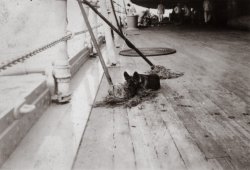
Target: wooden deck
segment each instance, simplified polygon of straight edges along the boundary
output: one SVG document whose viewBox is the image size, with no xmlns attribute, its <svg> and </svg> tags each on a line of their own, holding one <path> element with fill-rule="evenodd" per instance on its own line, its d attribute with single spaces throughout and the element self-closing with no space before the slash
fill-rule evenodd
<svg viewBox="0 0 250 170">
<path fill-rule="evenodd" d="M 150 57 L 149 59 L 156 65 L 162 65 L 174 71 L 186 73 L 182 77 L 161 81 L 161 89 L 157 97 L 150 101 L 142 103 L 139 107 L 128 109 L 122 107 L 110 108 L 93 108 L 73 168 L 75 170 L 97 170 L 101 169 L 110 170 L 145 170 L 149 169 L 156 170 L 160 169 L 167 170 L 200 170 L 211 169 L 218 170 L 222 169 L 227 170 L 235 169 L 244 170 L 250 169 L 250 45 L 250 34 L 246 32 L 240 32 L 229 30 L 201 29 L 195 29 L 171 27 L 152 28 L 140 31 L 140 35 L 129 35 L 128 38 L 135 42 L 137 47 L 171 47 L 177 50 L 176 54 L 165 56 Z M 120 57 L 121 67 L 109 68 L 114 82 L 123 82 L 123 71 L 127 71 L 131 74 L 135 71 L 142 73 L 150 68 L 141 58 Z M 108 84 L 104 76 L 96 100 L 101 100 L 107 94 Z"/>
</svg>

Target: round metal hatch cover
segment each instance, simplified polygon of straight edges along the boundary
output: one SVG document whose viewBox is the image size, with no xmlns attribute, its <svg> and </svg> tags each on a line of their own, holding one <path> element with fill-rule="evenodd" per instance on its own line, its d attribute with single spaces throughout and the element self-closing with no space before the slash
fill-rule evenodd
<svg viewBox="0 0 250 170">
<path fill-rule="evenodd" d="M 175 49 L 167 48 L 137 48 L 146 56 L 153 56 L 166 55 L 175 53 L 176 51 Z M 133 57 L 137 57 L 139 56 L 136 51 L 135 51 L 132 49 L 125 49 L 127 50 L 123 50 L 119 52 L 120 55 L 125 56 Z"/>
</svg>

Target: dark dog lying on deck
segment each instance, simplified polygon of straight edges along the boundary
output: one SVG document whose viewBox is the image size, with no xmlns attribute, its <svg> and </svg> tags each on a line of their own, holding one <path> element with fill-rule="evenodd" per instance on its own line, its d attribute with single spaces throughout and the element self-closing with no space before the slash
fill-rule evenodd
<svg viewBox="0 0 250 170">
<path fill-rule="evenodd" d="M 140 74 L 136 72 L 134 72 L 133 76 L 130 76 L 125 70 L 124 75 L 125 79 L 129 86 L 131 86 L 131 92 L 136 94 L 137 91 L 141 89 L 145 89 L 156 90 L 160 89 L 160 77 L 156 74 L 144 75 L 146 74 Z"/>
<path fill-rule="evenodd" d="M 134 72 L 133 76 L 131 76 L 126 72 L 124 72 L 125 82 L 120 84 L 112 85 L 108 91 L 108 95 L 105 97 L 103 101 L 95 102 L 94 107 L 101 107 L 105 106 L 108 107 L 112 107 L 122 105 L 130 108 L 136 106 L 142 102 L 145 101 L 150 100 L 155 97 L 157 93 L 158 92 L 154 91 L 160 89 L 160 79 L 158 75 L 154 74 L 147 75 L 141 74 L 136 73 L 138 72 Z"/>
</svg>

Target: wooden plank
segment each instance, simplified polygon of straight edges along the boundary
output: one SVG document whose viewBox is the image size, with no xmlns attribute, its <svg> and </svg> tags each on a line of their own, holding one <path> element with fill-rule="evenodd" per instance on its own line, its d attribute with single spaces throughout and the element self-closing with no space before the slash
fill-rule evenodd
<svg viewBox="0 0 250 170">
<path fill-rule="evenodd" d="M 242 133 L 246 135 L 246 137 L 241 135 L 242 128 L 237 125 L 233 120 L 230 120 L 221 108 L 220 108 L 211 101 L 203 94 L 206 89 L 198 90 L 201 86 L 197 81 L 193 81 L 193 84 L 197 84 L 195 85 L 189 84 L 184 86 L 177 83 L 172 84 L 172 88 L 182 89 L 182 92 L 186 89 L 184 96 L 189 99 L 190 105 L 194 107 L 199 112 L 193 112 L 198 120 L 205 128 L 212 136 L 208 135 L 209 139 L 211 137 L 219 143 L 224 149 L 232 158 L 232 162 L 240 169 L 245 168 L 249 166 L 249 149 L 245 149 L 249 147 L 249 133 L 246 132 Z M 192 108 L 187 108 L 188 110 L 192 110 Z"/>
<path fill-rule="evenodd" d="M 146 123 L 143 116 L 138 110 L 135 106 L 134 108 L 128 109 L 129 125 L 130 123 L 131 130 L 131 134 L 133 142 L 135 155 L 136 161 L 136 165 L 137 169 L 141 170 L 146 169 L 153 169 L 157 170 L 162 169 L 162 168 L 158 159 L 158 156 L 153 144 L 149 137 L 150 135 L 148 130 L 146 127 Z"/>
<path fill-rule="evenodd" d="M 240 137 L 243 142 L 248 139 L 250 139 L 250 135 L 248 131 L 248 127 L 244 128 L 247 124 L 239 120 L 243 118 L 240 117 L 245 115 L 241 114 L 233 114 L 233 111 L 237 109 L 242 109 L 241 104 L 242 103 L 238 103 L 240 107 L 236 108 L 231 108 L 231 106 L 227 106 L 227 100 L 225 96 L 225 101 L 224 106 L 222 106 L 223 104 L 221 100 L 221 105 L 218 105 L 217 100 L 212 100 L 217 97 L 217 93 L 210 93 L 208 96 L 208 91 L 204 90 L 201 91 L 199 88 L 194 89 L 196 90 L 190 89 L 192 93 L 194 100 L 196 100 L 201 106 L 201 102 L 206 104 L 204 107 L 211 116 L 215 116 L 216 117 L 218 122 L 226 128 L 231 130 L 231 134 L 232 133 L 238 137 Z M 231 105 L 234 105 L 233 101 Z M 199 93 L 199 95 L 196 94 Z M 244 142 L 247 143 L 249 142 Z"/>
<path fill-rule="evenodd" d="M 246 93 L 250 91 L 249 85 L 250 81 L 250 75 L 248 74 L 250 70 L 249 68 L 238 62 L 232 62 L 231 60 L 232 56 L 224 53 L 210 48 L 205 50 L 199 49 L 201 55 L 197 55 L 190 51 L 191 48 L 185 47 L 183 53 L 188 52 L 189 57 L 185 57 L 185 60 L 190 60 L 188 68 L 194 68 L 192 67 L 202 68 L 193 73 L 199 75 L 203 75 L 201 78 L 202 80 L 208 82 L 211 86 L 211 80 L 214 80 L 215 82 L 212 87 L 215 88 L 222 86 L 231 92 L 234 92 L 238 96 L 246 103 L 250 102 L 249 94 Z M 200 60 L 195 60 L 191 62 L 190 57 L 198 57 Z M 249 125 L 244 125 L 244 128 L 249 128 Z M 245 58 L 244 63 L 248 62 L 249 60 Z M 236 58 L 239 62 L 239 57 L 233 57 Z M 187 67 L 187 66 L 183 63 L 183 67 Z M 244 111 L 247 112 L 247 107 Z M 205 62 L 201 61 L 205 59 Z M 232 53 L 232 49 L 230 49 Z"/>
<path fill-rule="evenodd" d="M 93 108 L 82 141 L 73 169 L 127 169 L 136 169 L 133 141 L 131 140 L 130 129 L 126 109 L 120 107 L 112 108 L 99 107 L 97 108 Z M 114 84 L 122 83 L 124 82 L 123 73 L 123 67 L 113 67 L 109 68 L 110 74 L 113 80 Z M 97 96 L 96 101 L 101 101 L 107 94 L 109 86 L 105 77 L 103 77 Z M 133 61 L 129 65 L 134 66 Z"/>
<path fill-rule="evenodd" d="M 192 104 L 194 103 L 191 98 L 187 98 L 183 103 L 183 99 L 181 100 L 173 100 L 173 98 L 171 98 L 171 94 L 177 93 L 172 89 L 163 83 L 162 86 L 164 89 L 163 94 L 168 98 L 168 102 L 172 103 L 173 105 L 174 110 L 178 113 L 178 115 L 183 122 L 187 129 L 195 140 L 199 146 L 200 148 L 204 153 L 207 159 L 208 158 L 223 157 L 228 156 L 222 147 L 212 138 L 208 138 L 207 136 L 213 136 L 207 131 L 206 127 L 202 126 L 202 122 L 201 120 L 197 120 L 195 116 L 197 114 L 195 113 L 200 114 L 198 107 L 196 107 Z M 195 109 L 190 108 L 195 107 Z M 185 98 L 187 97 L 186 95 Z"/>
<path fill-rule="evenodd" d="M 245 168 L 249 166 L 249 149 L 245 149 L 249 147 L 249 139 L 244 138 L 238 130 L 241 128 L 234 124 L 236 123 L 230 123 L 224 119 L 231 121 L 224 112 L 223 110 L 213 103 L 205 96 L 203 94 L 205 90 L 196 91 L 201 86 L 194 86 L 194 87 L 190 84 L 186 87 L 177 83 L 171 85 L 168 83 L 171 87 L 171 88 L 182 89 L 182 95 L 189 100 L 189 104 L 193 108 L 186 108 L 186 110 L 190 110 L 194 114 L 195 118 L 199 124 L 200 124 L 208 131 L 210 135 L 207 135 L 207 138 L 213 138 L 223 149 L 225 151 L 232 157 L 232 161 L 235 165 L 235 166 L 240 168 Z M 220 115 L 215 115 L 214 113 L 219 114 Z M 186 91 L 184 94 L 184 89 Z M 209 157 L 212 158 L 214 157 Z"/>
<path fill-rule="evenodd" d="M 147 36 L 137 38 L 137 43 L 141 42 L 145 42 L 145 46 L 154 46 L 155 41 L 148 41 L 151 39 L 157 39 L 157 45 L 169 45 L 177 48 L 177 54 L 171 55 L 173 57 L 157 57 L 156 63 L 164 64 L 170 68 L 175 68 L 176 70 L 185 71 L 184 77 L 176 80 L 167 80 L 168 84 L 172 82 L 172 87 L 175 87 L 177 82 L 185 84 L 188 90 L 198 88 L 200 91 L 192 97 L 195 101 L 193 102 L 194 106 L 199 106 L 203 116 L 197 117 L 199 121 L 203 121 L 200 119 L 206 119 L 205 115 L 212 113 L 221 112 L 221 115 L 208 119 L 211 123 L 210 129 L 206 129 L 212 132 L 217 132 L 225 133 L 222 138 L 226 136 L 231 137 L 232 141 L 231 146 L 225 150 L 236 149 L 238 153 L 236 158 L 241 158 L 240 152 L 248 153 L 243 149 L 249 150 L 246 144 L 248 141 L 249 132 L 248 117 L 239 115 L 240 111 L 241 113 L 250 111 L 247 107 L 250 101 L 248 96 L 249 86 L 249 66 L 245 64 L 250 60 L 245 58 L 244 62 L 237 57 L 230 57 L 230 55 L 224 55 L 217 52 L 219 51 L 208 49 L 202 49 L 204 46 L 204 39 L 208 39 L 207 36 L 200 36 L 203 38 L 197 37 L 198 41 L 194 40 L 190 41 L 190 35 L 183 32 L 180 34 L 175 34 L 175 32 L 167 31 L 162 31 L 159 33 L 155 34 L 151 31 L 147 32 Z M 243 157 L 243 162 L 245 162 L 245 168 L 249 167 L 247 157 Z M 198 99 L 196 96 L 204 93 L 206 98 Z M 210 39 L 209 39 L 209 44 L 218 42 Z M 180 94 L 183 90 L 180 88 L 175 88 Z M 238 138 L 238 142 L 233 141 L 234 137 Z M 230 119 L 229 116 L 234 116 L 236 119 Z M 241 142 L 244 147 L 240 150 Z M 182 101 L 187 105 L 188 105 L 188 101 Z M 196 117 L 199 113 L 197 110 L 195 113 Z M 169 39 L 163 39 L 167 35 Z M 215 128 L 216 126 L 221 128 L 218 130 Z M 246 66 L 241 66 L 243 62 Z M 218 141 L 218 146 L 222 143 Z M 189 37 L 185 39 L 181 37 Z M 218 126 L 221 122 L 222 126 Z M 218 140 L 214 136 L 214 140 Z M 190 110 L 190 107 L 185 109 Z M 231 40 L 227 42 L 230 44 Z M 190 92 L 194 93 L 195 91 Z"/>
<path fill-rule="evenodd" d="M 212 138 L 210 142 L 208 142 L 207 141 L 206 137 L 204 136 L 200 136 L 200 139 L 203 139 L 203 142 L 200 143 L 202 143 L 207 142 L 207 143 L 211 145 L 208 145 L 210 149 L 212 149 L 212 152 L 210 152 L 211 150 L 208 149 L 208 151 L 207 149 L 208 153 L 213 153 L 208 157 L 212 156 L 211 157 L 215 156 L 222 157 L 227 156 L 227 155 L 223 149 L 220 145 L 216 143 L 216 140 L 215 142 Z M 203 112 L 207 113 L 206 112 L 203 108 Z M 203 131 L 206 132 L 206 129 Z M 197 113 L 199 114 L 198 111 Z M 180 90 L 179 88 L 178 90 Z M 218 149 L 219 148 L 221 149 Z M 214 154 L 215 153 L 217 154 Z"/>
<path fill-rule="evenodd" d="M 236 58 L 233 58 L 228 55 L 223 56 L 218 50 L 207 48 L 207 44 L 202 41 L 203 36 L 199 37 L 193 41 L 189 41 L 190 35 L 182 33 L 178 35 L 170 31 L 160 30 L 156 35 L 153 30 L 146 32 L 148 36 L 134 36 L 130 38 L 142 47 L 159 46 L 169 46 L 178 48 L 178 53 L 167 57 L 165 56 L 155 58 L 151 58 L 153 63 L 162 65 L 180 71 L 186 71 L 184 77 L 174 80 L 170 80 L 162 81 L 168 83 L 169 88 L 163 87 L 164 95 L 161 99 L 164 103 L 158 104 L 156 111 L 149 108 L 153 105 L 146 106 L 146 113 L 139 110 L 129 113 L 129 123 L 126 127 L 126 116 L 116 113 L 124 111 L 121 109 L 113 112 L 114 147 L 118 143 L 121 147 L 121 152 L 113 148 L 114 160 L 120 161 L 121 153 L 124 152 L 122 139 L 129 142 L 132 138 L 131 144 L 124 146 L 130 150 L 134 145 L 135 156 L 129 150 L 125 155 L 131 155 L 135 157 L 137 169 L 152 167 L 158 169 L 163 167 L 167 168 L 163 162 L 164 159 L 168 160 L 168 155 L 162 155 L 166 144 L 160 140 L 165 139 L 167 143 L 172 140 L 175 144 L 185 164 L 188 169 L 233 169 L 248 168 L 247 151 L 249 147 L 247 144 L 248 140 L 248 117 L 239 115 L 235 112 L 243 112 L 249 101 L 243 90 L 248 90 L 249 78 L 247 74 L 249 69 L 246 65 L 242 67 L 242 62 L 235 64 Z M 132 73 L 136 70 L 142 72 L 149 69 L 145 63 L 139 58 L 130 58 L 122 57 L 120 70 L 115 73 L 121 77 L 115 77 L 116 82 L 124 81 L 122 72 L 126 70 Z M 160 117 L 158 115 L 154 117 L 155 112 L 160 113 L 167 127 L 164 131 Z M 129 161 L 130 166 L 133 159 L 127 160 L 127 156 L 125 156 L 125 160 L 112 167 L 123 168 L 118 165 Z M 127 135 L 121 137 L 121 132 L 129 133 L 127 126 L 131 128 L 131 136 Z M 160 111 L 164 104 L 167 108 L 166 111 Z M 171 140 L 165 136 L 166 130 L 170 136 Z M 158 39 L 157 43 L 150 41 L 152 39 Z M 235 119 L 228 118 L 231 114 Z M 232 82 L 233 76 L 238 76 Z M 211 40 L 206 37 L 209 42 L 211 45 Z M 166 39 L 166 34 L 171 35 Z M 220 113 L 220 115 L 214 115 L 214 113 Z M 158 140 L 158 136 L 164 136 Z M 173 150 L 172 144 L 169 144 Z M 195 35 L 193 31 L 191 35 Z"/>
<path fill-rule="evenodd" d="M 200 94 L 204 93 L 206 96 L 205 98 L 209 97 L 215 103 L 211 103 L 211 101 L 198 99 L 195 101 L 200 101 L 200 106 L 204 107 L 207 111 L 221 114 L 215 118 L 218 119 L 211 123 L 211 125 L 215 125 L 217 122 L 224 125 L 225 129 L 230 129 L 230 131 L 226 130 L 224 137 L 226 135 L 229 137 L 238 138 L 237 143 L 234 139 L 232 142 L 221 142 L 222 144 L 228 146 L 223 146 L 230 154 L 230 155 L 234 157 L 233 160 L 237 167 L 242 168 L 249 167 L 248 149 L 243 149 L 250 147 L 245 143 L 249 143 L 249 132 L 247 131 L 248 127 L 247 121 L 241 121 L 238 115 L 232 112 L 233 111 L 238 109 L 239 112 L 246 109 L 244 100 L 240 100 L 235 94 L 222 87 L 213 76 L 209 75 L 210 76 L 202 76 L 202 80 L 201 78 L 195 79 L 195 77 L 189 76 L 186 79 L 189 81 L 181 82 L 187 87 L 193 89 L 200 89 Z M 224 100 L 229 103 L 231 103 L 238 106 L 233 109 L 227 108 L 227 104 L 223 104 Z M 189 64 L 181 64 L 182 67 L 194 68 L 189 66 Z M 227 118 L 233 114 L 234 114 L 235 119 Z M 176 88 L 176 84 L 172 82 L 172 87 Z M 193 69 L 191 69 L 190 74 L 194 75 Z M 197 70 L 196 74 L 201 74 L 203 73 Z M 219 133 L 219 130 L 215 128 L 214 131 Z M 219 94 L 221 97 L 219 100 L 218 97 Z M 194 95 L 195 97 L 200 96 L 198 95 Z M 177 89 L 182 89 L 181 87 Z M 245 122 L 245 125 L 242 123 Z M 195 92 L 193 91 L 191 94 Z"/>
<path fill-rule="evenodd" d="M 185 163 L 185 165 L 188 169 L 192 170 L 201 169 L 199 170 L 208 169 L 212 169 L 212 167 L 209 162 L 207 162 L 204 154 L 200 149 L 196 142 L 192 137 L 180 119 L 177 113 L 172 106 L 171 102 L 164 96 L 159 94 L 158 99 L 160 102 L 157 109 L 160 113 L 177 147 Z M 163 110 L 165 111 L 160 111 Z"/>
<path fill-rule="evenodd" d="M 242 98 L 243 93 L 242 96 L 237 96 L 233 93 L 235 92 L 239 95 L 239 90 L 235 91 L 234 89 L 236 88 L 237 89 L 239 85 L 235 85 L 231 88 L 227 85 L 223 84 L 221 84 L 222 80 L 218 80 L 217 76 L 221 76 L 217 70 L 217 75 L 212 75 L 202 69 L 197 69 L 199 64 L 195 61 L 190 60 L 190 59 L 185 57 L 186 64 L 175 60 L 173 61 L 175 66 L 178 65 L 180 68 L 189 70 L 190 73 L 186 74 L 185 76 L 188 81 L 184 81 L 181 83 L 185 84 L 189 83 L 190 84 L 186 86 L 195 86 L 199 84 L 197 87 L 193 87 L 195 88 L 199 87 L 199 89 L 209 97 L 213 102 L 224 110 L 228 115 L 228 116 L 232 116 L 235 117 L 234 121 L 235 121 L 243 128 L 239 127 L 238 128 L 241 132 L 239 133 L 248 134 L 250 133 L 248 132 L 243 132 L 249 129 L 249 116 L 243 116 L 243 114 L 241 113 L 247 113 L 248 111 L 247 107 L 248 103 L 246 99 L 247 94 Z M 232 81 L 228 80 L 227 84 L 230 84 L 231 82 Z M 245 91 L 249 91 L 246 88 Z M 239 115 L 240 112 L 242 115 Z M 185 55 L 181 55 L 181 57 L 183 56 Z M 193 64 L 196 63 L 198 64 Z"/>
<path fill-rule="evenodd" d="M 133 141 L 132 141 L 130 132 L 131 127 L 129 125 L 128 115 L 126 110 L 123 108 L 119 107 L 114 109 L 113 115 L 114 129 L 113 137 L 114 143 L 114 169 L 121 170 L 134 170 L 136 169 L 136 165 L 134 147 Z"/>
<path fill-rule="evenodd" d="M 88 123 L 78 154 L 73 169 L 83 169 L 81 170 L 88 169 L 100 169 L 101 166 L 103 170 L 104 169 L 112 169 L 113 167 L 113 130 L 113 124 L 112 113 L 102 108 L 97 108 L 92 111 L 91 116 Z"/>
<path fill-rule="evenodd" d="M 227 85 L 224 86 L 215 77 L 208 74 L 206 76 L 202 76 L 199 74 L 205 74 L 204 71 L 200 70 L 195 71 L 194 69 L 190 69 L 190 71 L 192 75 L 196 74 L 196 76 L 189 76 L 189 74 L 185 75 L 189 81 L 186 81 L 182 83 L 189 87 L 198 88 L 209 98 L 218 106 L 228 114 L 228 116 L 232 116 L 236 119 L 233 120 L 236 122 L 246 130 L 249 131 L 249 127 L 250 128 L 248 123 L 250 118 L 247 114 L 248 110 L 247 109 L 248 102 L 243 98 L 239 96 L 239 90 L 236 91 L 233 89 L 238 88 L 239 84 L 235 87 L 231 87 L 231 88 Z M 192 68 L 196 66 L 190 66 L 186 64 L 179 65 L 183 68 Z M 246 88 L 245 91 L 249 91 Z M 235 93 L 233 92 L 237 92 L 237 95 Z"/>
<path fill-rule="evenodd" d="M 85 170 L 83 169 L 90 170 L 88 169 L 95 170 L 93 169 L 99 170 L 100 168 L 109 170 L 113 168 L 114 155 L 113 154 L 114 145 L 113 136 L 113 110 L 108 108 L 99 107 L 97 108 L 93 108 L 84 134 L 73 168 L 73 169 L 78 170 L 78 169 Z M 109 86 L 107 81 L 105 77 L 103 77 L 98 93 L 96 100 L 102 100 L 103 97 L 107 95 L 107 90 Z"/>
<path fill-rule="evenodd" d="M 132 139 L 131 132 L 131 128 L 129 122 L 128 114 L 126 108 L 121 107 L 117 107 L 113 108 L 114 112 L 113 113 L 113 123 L 114 121 L 113 127 L 114 131 L 113 135 L 114 145 L 114 169 L 121 170 L 132 170 L 136 169 L 136 162 L 135 158 L 134 145 Z M 123 66 L 119 67 L 109 68 L 113 81 L 116 85 L 118 83 L 122 83 L 125 81 L 123 75 L 125 68 Z M 128 65 L 128 61 L 127 61 L 122 58 L 120 59 L 124 65 Z M 133 61 L 129 63 L 131 64 L 129 65 L 133 67 Z M 125 69 L 128 71 L 131 69 L 127 68 Z"/>
<path fill-rule="evenodd" d="M 169 132 L 166 128 L 162 119 L 155 109 L 155 103 L 147 102 L 142 103 L 142 107 L 146 107 L 141 110 L 136 107 L 130 110 L 129 115 L 137 115 L 130 118 L 130 121 L 135 121 L 134 123 L 138 125 L 138 123 L 141 133 L 136 131 L 139 129 L 133 129 L 134 133 L 142 135 L 139 139 L 143 138 L 143 142 L 151 149 L 146 148 L 148 153 L 151 154 L 148 159 L 150 159 L 152 163 L 149 165 L 155 169 L 187 169 L 176 146 Z M 142 61 L 140 57 L 136 58 L 123 59 L 130 62 L 134 61 L 134 67 L 130 69 L 140 73 L 144 73 L 146 71 L 150 70 L 150 67 Z M 141 157 L 138 164 L 142 163 L 142 168 L 140 169 L 146 168 L 143 165 L 147 165 L 145 160 Z M 135 140 L 137 141 L 139 137 L 135 135 Z M 142 148 L 137 148 L 139 153 Z M 140 153 L 139 157 L 144 154 Z M 137 157 L 139 156 L 136 153 Z"/>
<path fill-rule="evenodd" d="M 206 103 L 206 105 L 203 110 L 206 109 L 207 111 L 207 116 L 206 121 L 202 121 L 208 124 L 207 125 L 207 130 L 211 132 L 216 138 L 216 139 L 226 151 L 230 156 L 232 158 L 231 162 L 237 167 L 240 169 L 244 169 L 248 167 L 249 167 L 250 152 L 250 148 L 249 141 L 250 143 L 249 133 L 247 138 L 241 134 L 239 130 L 241 127 L 238 126 L 234 121 L 230 120 L 224 112 L 223 110 L 222 110 L 208 99 L 204 100 L 204 96 L 200 95 L 199 96 L 196 100 L 202 101 Z M 217 110 L 216 114 L 210 114 L 209 111 L 213 110 L 213 108 Z M 200 119 L 204 118 L 205 116 L 200 115 Z"/>
<path fill-rule="evenodd" d="M 201 89 L 206 97 L 207 97 L 217 106 L 225 113 L 225 118 L 232 118 L 231 119 L 231 121 L 227 119 L 228 123 L 232 122 L 233 120 L 234 124 L 238 124 L 239 128 L 237 128 L 241 134 L 242 134 L 249 137 L 250 132 L 250 128 L 249 124 L 250 120 L 250 116 L 247 109 L 248 105 L 247 102 L 243 101 L 240 97 L 229 91 L 222 92 L 220 89 L 218 90 Z"/>
<path fill-rule="evenodd" d="M 213 169 L 218 170 L 235 170 L 236 168 L 232 165 L 231 160 L 231 158 L 229 157 L 226 157 L 222 158 L 218 158 L 212 159 L 208 159 L 208 162 L 213 165 Z"/>
<path fill-rule="evenodd" d="M 179 169 L 177 170 L 187 169 L 183 160 L 181 154 L 176 146 L 175 142 L 172 137 L 168 129 L 168 128 L 162 118 L 161 115 L 160 111 L 156 109 L 159 104 L 159 100 L 155 99 L 152 101 L 145 102 L 141 105 L 144 107 L 141 111 L 140 109 L 138 113 L 144 115 L 145 125 L 145 130 L 148 131 L 148 140 L 151 140 L 154 148 L 157 153 L 157 156 L 159 161 L 162 168 L 163 169 Z M 169 108 L 165 108 L 163 109 L 167 109 Z"/>
<path fill-rule="evenodd" d="M 143 117 L 140 114 L 140 113 L 136 106 L 135 108 L 129 109 L 127 110 L 128 112 L 129 123 L 130 127 L 130 131 L 134 148 L 135 157 L 136 161 L 136 167 L 138 170 L 151 169 L 162 169 L 162 167 L 159 160 L 158 159 L 157 151 L 156 151 L 152 142 L 149 136 L 149 132 L 147 128 L 145 128 L 145 121 Z M 127 66 L 123 69 L 127 71 L 128 71 L 129 75 L 134 73 L 134 71 L 139 71 L 143 68 L 145 67 L 145 63 L 139 66 L 141 67 L 137 66 L 138 61 L 141 62 L 145 62 L 140 58 L 130 58 L 121 56 L 121 61 Z"/>
<path fill-rule="evenodd" d="M 205 64 L 205 67 L 211 70 L 204 69 L 203 65 L 204 65 L 204 61 L 200 60 L 194 60 L 189 57 L 183 57 L 181 58 L 169 60 L 171 61 L 175 67 L 177 65 L 179 66 L 176 68 L 188 70 L 189 74 L 185 74 L 186 79 L 182 81 L 182 83 L 189 82 L 193 84 L 187 84 L 188 88 L 189 86 L 197 83 L 198 85 L 193 88 L 203 88 L 200 90 L 204 93 L 210 94 L 207 96 L 215 96 L 221 89 L 215 89 L 219 86 L 224 86 L 224 90 L 230 90 L 228 94 L 233 94 L 232 91 L 239 96 L 238 99 L 244 97 L 242 98 L 246 100 L 241 100 L 241 102 L 238 100 L 234 101 L 231 97 L 231 101 L 229 95 L 225 96 L 226 98 L 224 99 L 224 95 L 225 94 L 221 93 L 221 98 L 216 101 L 214 106 L 215 108 L 217 104 L 220 107 L 224 107 L 222 111 L 224 118 L 229 122 L 224 124 L 229 124 L 233 123 L 233 125 L 229 126 L 233 131 L 237 131 L 240 133 L 236 136 L 242 136 L 239 134 L 243 134 L 245 139 L 241 142 L 245 143 L 249 135 L 249 132 L 246 131 L 249 127 L 247 118 L 242 120 L 236 119 L 240 116 L 236 114 L 235 118 L 238 124 L 238 126 L 234 121 L 226 118 L 231 115 L 233 110 L 231 110 L 229 106 L 226 110 L 227 105 L 223 105 L 224 100 L 228 101 L 229 105 L 231 103 L 238 106 L 239 112 L 243 111 L 248 108 L 243 105 L 247 105 L 248 101 L 246 99 L 247 94 L 243 94 L 244 90 L 248 91 L 246 87 L 242 86 L 238 83 L 240 87 L 235 83 L 229 86 L 231 79 L 226 80 L 219 80 L 221 73 L 226 71 L 222 69 L 211 69 L 210 65 Z M 247 157 L 243 159 L 245 163 L 245 167 L 249 167 Z M 235 145 L 239 145 L 235 148 L 242 146 L 237 142 L 235 142 Z M 239 153 L 242 149 L 246 153 L 243 148 L 238 151 L 238 157 L 240 157 Z M 249 78 L 246 77 L 245 82 L 249 82 Z M 216 62 L 212 63 L 217 67 L 219 67 Z M 207 103 L 203 103 L 203 106 L 206 107 Z M 212 107 L 209 107 L 209 111 L 211 111 Z M 241 123 L 245 121 L 245 126 Z M 213 92 L 211 95 L 211 90 L 215 90 Z M 232 135 L 230 132 L 226 135 Z M 185 59 L 185 63 L 181 62 Z M 173 82 L 173 87 L 176 86 Z M 225 81 L 227 83 L 220 83 Z M 220 111 L 222 109 L 217 107 Z M 234 90 L 236 87 L 237 91 Z M 203 83 L 198 83 L 200 81 Z M 243 92 L 238 91 L 242 90 Z M 191 75 L 187 77 L 187 75 Z M 193 81 L 196 79 L 197 81 Z M 241 126 L 243 125 L 243 129 Z M 178 60 L 178 62 L 175 61 Z M 230 71 L 229 67 L 228 68 Z M 236 110 L 238 109 L 233 109 Z"/>
</svg>

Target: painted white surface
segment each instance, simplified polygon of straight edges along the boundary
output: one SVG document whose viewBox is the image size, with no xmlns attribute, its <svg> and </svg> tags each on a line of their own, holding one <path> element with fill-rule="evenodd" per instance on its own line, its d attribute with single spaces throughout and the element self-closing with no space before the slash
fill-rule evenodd
<svg viewBox="0 0 250 170">
<path fill-rule="evenodd" d="M 18 103 L 21 101 L 30 93 L 42 82 L 45 80 L 45 77 L 39 74 L 34 74 L 30 75 L 16 76 L 4 77 L 6 76 L 0 77 L 0 117 L 3 116 L 2 113 L 3 112 L 13 107 Z"/>
<path fill-rule="evenodd" d="M 87 61 L 82 69 L 73 77 L 71 90 L 74 92 L 70 103 L 63 105 L 58 105 L 54 104 L 47 110 L 21 142 L 15 151 L 5 163 L 2 168 L 2 170 L 53 170 L 69 170 L 73 164 L 76 153 L 85 127 L 88 119 L 91 108 L 91 104 L 93 103 L 103 73 L 102 68 L 98 59 L 94 59 Z"/>
<path fill-rule="evenodd" d="M 74 32 L 83 31 L 81 30 L 87 29 L 87 28 L 84 21 L 78 4 L 76 0 L 67 0 L 67 25 L 67 31 Z M 84 43 L 86 38 L 86 34 L 83 34 L 79 35 L 74 37 L 74 38 L 67 42 L 67 52 L 69 57 L 71 57 L 75 55 L 81 50 L 83 49 L 85 44 Z M 88 10 L 85 11 L 88 12 Z"/>
<path fill-rule="evenodd" d="M 59 169 L 70 169 L 75 157 L 82 134 L 84 130 L 99 83 L 103 74 L 102 67 L 97 59 L 87 62 L 83 68 L 75 76 L 72 81 L 72 89 L 73 94 L 71 102 L 65 105 L 52 105 L 44 114 L 32 128 L 19 145 L 10 157 L 5 163 L 1 169 L 6 170 L 27 170 L 34 169 L 38 170 Z M 66 29 L 72 29 L 69 31 L 80 31 L 84 29 L 83 19 L 80 13 L 72 14 L 68 28 L 66 28 L 67 23 L 66 16 L 69 9 L 66 13 L 66 2 L 72 2 L 74 5 L 74 0 L 63 1 L 57 0 L 24 0 L 20 2 L 15 0 L 0 0 L 0 16 L 4 15 L 4 19 L 0 18 L 0 62 L 6 59 L 18 56 L 34 50 L 35 48 L 40 47 L 49 42 L 59 38 L 66 34 Z M 71 51 L 67 51 L 66 43 L 59 44 L 41 53 L 16 66 L 24 65 L 29 68 L 34 67 L 44 68 L 50 66 L 51 62 L 59 58 L 68 58 L 68 54 L 71 56 L 78 52 L 78 50 L 83 48 L 82 44 L 84 40 L 81 36 L 73 42 L 68 44 Z M 74 16 L 78 16 L 77 20 Z M 74 11 L 74 8 L 69 11 Z"/>
<path fill-rule="evenodd" d="M 44 0 L 24 0 L 20 1 L 14 0 L 1 0 L 0 5 L 0 62 L 9 58 L 20 56 L 29 52 L 48 43 L 48 42 L 53 41 L 65 35 L 66 29 L 66 1 Z M 27 61 L 27 63 L 33 62 L 34 58 L 39 65 L 45 66 L 50 65 L 51 61 L 62 57 L 67 58 L 66 51 L 66 43 L 62 43 L 42 53 L 38 54 Z"/>
</svg>

